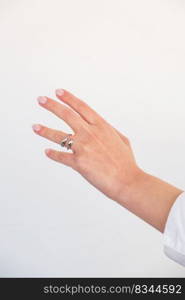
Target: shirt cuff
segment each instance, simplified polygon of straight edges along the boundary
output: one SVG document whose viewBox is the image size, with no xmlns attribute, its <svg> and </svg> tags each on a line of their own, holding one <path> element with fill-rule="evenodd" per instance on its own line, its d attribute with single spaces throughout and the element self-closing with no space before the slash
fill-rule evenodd
<svg viewBox="0 0 185 300">
<path fill-rule="evenodd" d="M 173 204 L 171 208 L 166 222 L 164 231 L 163 236 L 163 240 L 164 252 L 169 258 L 182 265 L 183 266 L 185 266 L 185 192 L 182 192 L 177 198 Z"/>
</svg>

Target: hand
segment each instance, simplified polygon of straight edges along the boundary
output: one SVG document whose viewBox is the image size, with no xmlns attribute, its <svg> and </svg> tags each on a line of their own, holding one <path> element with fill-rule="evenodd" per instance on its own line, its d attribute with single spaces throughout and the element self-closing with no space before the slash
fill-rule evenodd
<svg viewBox="0 0 185 300">
<path fill-rule="evenodd" d="M 46 149 L 46 155 L 50 158 L 66 165 L 77 171 L 93 185 L 107 196 L 120 204 L 136 215 L 162 232 L 163 232 L 167 217 L 171 207 L 182 190 L 175 187 L 143 171 L 137 165 L 131 147 L 129 140 L 106 121 L 83 101 L 79 99 L 66 90 L 57 90 L 56 94 L 59 100 L 63 101 L 67 106 L 47 97 L 39 97 L 38 101 L 41 106 L 52 112 L 67 123 L 72 129 L 74 133 L 72 138 L 74 142 L 71 149 L 73 153 L 61 151 L 57 151 L 53 149 Z M 66 132 L 55 130 L 39 124 L 36 124 L 32 127 L 37 134 L 59 144 L 67 134 Z"/>
<path fill-rule="evenodd" d="M 93 185 L 111 199 L 119 201 L 120 192 L 123 202 L 124 194 L 124 189 L 126 192 L 135 179 L 140 173 L 141 171 L 137 165 L 128 138 L 119 132 L 83 101 L 79 99 L 66 90 L 60 90 L 62 89 L 56 91 L 56 95 L 60 101 L 63 101 L 67 106 L 47 97 L 39 97 L 38 101 L 40 105 L 53 113 L 66 122 L 74 132 L 72 138 L 74 142 L 71 149 L 73 153 L 61 151 L 57 151 L 53 149 L 46 149 L 45 154 L 51 159 L 69 166 L 78 172 Z M 35 124 L 33 127 L 34 131 L 41 136 L 59 144 L 61 143 L 61 140 L 69 133 L 49 128 L 40 124 Z"/>
</svg>

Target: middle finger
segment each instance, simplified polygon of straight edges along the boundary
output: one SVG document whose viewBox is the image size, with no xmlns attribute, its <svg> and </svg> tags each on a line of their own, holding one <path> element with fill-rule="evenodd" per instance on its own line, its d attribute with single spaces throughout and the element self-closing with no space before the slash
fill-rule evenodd
<svg viewBox="0 0 185 300">
<path fill-rule="evenodd" d="M 41 98 L 41 96 L 37 98 L 39 104 L 43 107 L 52 112 L 57 116 L 62 119 L 76 132 L 78 131 L 87 124 L 81 117 L 81 116 L 65 105 L 62 104 L 50 98 L 43 96 Z"/>
</svg>

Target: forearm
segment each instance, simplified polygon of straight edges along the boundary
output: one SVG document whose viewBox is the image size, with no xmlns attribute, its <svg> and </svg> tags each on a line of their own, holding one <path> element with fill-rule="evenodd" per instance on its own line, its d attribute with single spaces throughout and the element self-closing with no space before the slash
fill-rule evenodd
<svg viewBox="0 0 185 300">
<path fill-rule="evenodd" d="M 123 189 L 123 191 L 119 193 L 119 196 L 116 201 L 130 211 L 163 233 L 165 225 L 171 207 L 176 199 L 183 191 L 162 180 L 153 176 L 142 171 L 139 171 L 133 182 L 128 187 Z"/>
</svg>

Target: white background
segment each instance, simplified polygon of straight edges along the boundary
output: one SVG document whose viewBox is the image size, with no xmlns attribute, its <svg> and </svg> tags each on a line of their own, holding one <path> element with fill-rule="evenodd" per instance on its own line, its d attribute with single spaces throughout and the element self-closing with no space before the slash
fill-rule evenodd
<svg viewBox="0 0 185 300">
<path fill-rule="evenodd" d="M 67 124 L 39 106 L 35 98 L 40 95 L 54 96 L 54 88 L 65 88 L 84 100 L 111 123 L 130 138 L 138 164 L 146 171 L 183 189 L 185 185 L 185 83 L 185 1 L 181 0 L 92 0 L 11 0 L 5 1 L 0 0 L 0 97 L 1 123 L 0 130 L 1 144 L 0 167 L 0 273 L 1 277 L 27 276 L 94 277 L 103 276 L 107 277 L 162 276 L 185 276 L 185 269 L 163 255 L 162 234 L 99 192 L 77 173 L 65 166 L 48 159 L 44 153 L 44 149 L 50 147 L 60 150 L 59 146 L 34 134 L 31 128 L 32 123 L 39 123 L 62 130 L 71 131 Z"/>
</svg>

